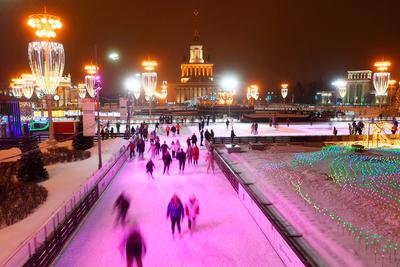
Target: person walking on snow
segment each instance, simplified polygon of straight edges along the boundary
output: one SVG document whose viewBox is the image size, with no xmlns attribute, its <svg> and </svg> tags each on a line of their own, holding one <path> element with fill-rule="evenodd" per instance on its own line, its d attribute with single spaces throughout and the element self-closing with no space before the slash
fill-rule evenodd
<svg viewBox="0 0 400 267">
<path fill-rule="evenodd" d="M 182 237 L 181 232 L 181 224 L 180 226 L 181 221 L 184 217 L 184 210 L 182 202 L 176 194 L 174 194 L 169 203 L 167 208 L 167 212 L 166 217 L 171 219 L 171 227 L 173 238 L 174 238 L 175 229 L 175 225 L 177 225 L 180 237 Z"/>
<path fill-rule="evenodd" d="M 176 158 L 178 159 L 179 163 L 179 171 L 180 175 L 181 173 L 183 174 L 185 167 L 186 158 L 186 154 L 181 147 L 180 149 L 177 153 Z"/>
<path fill-rule="evenodd" d="M 199 214 L 199 203 L 197 199 L 193 193 L 193 196 L 189 198 L 188 202 L 185 205 L 185 214 L 187 218 L 188 222 L 188 227 L 191 232 L 192 232 L 192 227 L 194 227 L 196 222 L 196 219 Z"/>
<path fill-rule="evenodd" d="M 192 147 L 192 154 L 194 166 L 198 166 L 199 154 L 199 149 L 196 144 Z"/>
<path fill-rule="evenodd" d="M 153 172 L 155 168 L 155 166 L 151 158 L 147 163 L 146 166 L 146 171 L 148 175 L 149 180 L 151 176 L 152 179 L 154 179 Z"/>
</svg>

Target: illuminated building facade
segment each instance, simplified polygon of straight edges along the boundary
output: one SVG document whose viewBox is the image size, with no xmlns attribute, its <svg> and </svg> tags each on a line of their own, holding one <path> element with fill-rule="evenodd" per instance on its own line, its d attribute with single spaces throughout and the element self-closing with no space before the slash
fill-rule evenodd
<svg viewBox="0 0 400 267">
<path fill-rule="evenodd" d="M 209 100 L 212 95 L 216 93 L 216 85 L 214 81 L 214 66 L 209 59 L 205 62 L 203 47 L 199 42 L 200 36 L 198 30 L 194 30 L 193 43 L 190 47 L 190 55 L 188 63 L 185 56 L 184 62 L 181 66 L 181 78 L 176 90 L 176 102 L 180 104 L 187 103 L 186 101 L 201 100 Z M 196 9 L 194 12 L 195 19 L 197 19 L 199 14 Z"/>
<path fill-rule="evenodd" d="M 374 88 L 372 82 L 372 76 L 373 74 L 371 70 L 359 70 L 357 71 L 347 71 L 347 93 L 343 101 L 344 104 L 357 105 L 364 105 L 371 104 L 371 96 L 374 92 Z"/>
</svg>

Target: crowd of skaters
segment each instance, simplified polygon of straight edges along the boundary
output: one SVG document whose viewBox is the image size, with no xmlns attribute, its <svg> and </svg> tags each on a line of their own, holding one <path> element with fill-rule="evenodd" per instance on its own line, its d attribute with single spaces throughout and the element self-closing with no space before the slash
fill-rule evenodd
<svg viewBox="0 0 400 267">
<path fill-rule="evenodd" d="M 198 144 L 198 136 L 194 133 L 186 139 L 186 144 L 181 144 L 178 138 L 175 139 L 173 135 L 169 135 L 161 142 L 160 137 L 157 133 L 157 126 L 152 133 L 153 137 L 145 139 L 144 131 L 135 131 L 130 139 L 129 146 L 130 158 L 133 159 L 138 155 L 139 160 L 144 160 L 144 154 L 146 151 L 146 144 L 148 143 L 149 147 L 147 151 L 149 158 L 145 166 L 149 181 L 155 179 L 153 174 L 158 159 L 162 160 L 163 164 L 163 175 L 169 175 L 169 171 L 172 161 L 175 160 L 179 162 L 179 174 L 183 174 L 185 169 L 186 164 L 197 168 L 200 156 L 200 152 Z M 125 254 L 127 266 L 132 266 L 134 261 L 138 266 L 142 266 L 142 257 L 146 252 L 146 245 L 141 233 L 137 225 L 131 226 L 126 226 L 127 215 L 130 205 L 129 197 L 123 192 L 115 201 L 114 208 L 118 210 L 116 220 L 116 224 L 126 228 L 126 233 L 123 238 L 120 249 Z M 172 235 L 173 239 L 175 239 L 176 228 L 180 238 L 182 238 L 181 230 L 181 223 L 186 216 L 187 222 L 187 226 L 191 234 L 196 223 L 196 219 L 200 211 L 198 199 L 193 193 L 184 205 L 177 193 L 173 195 L 167 206 L 166 217 L 170 222 Z M 209 134 L 205 134 L 206 140 L 205 144 L 207 148 L 206 151 L 207 155 L 206 160 L 208 164 L 207 169 L 207 174 L 210 170 L 214 172 L 214 148 L 212 140 L 213 131 L 209 132 L 205 131 Z"/>
</svg>

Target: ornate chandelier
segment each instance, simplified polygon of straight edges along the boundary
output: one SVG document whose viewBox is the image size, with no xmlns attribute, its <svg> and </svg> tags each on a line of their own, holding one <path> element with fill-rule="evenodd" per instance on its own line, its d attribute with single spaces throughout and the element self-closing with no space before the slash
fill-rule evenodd
<svg viewBox="0 0 400 267">
<path fill-rule="evenodd" d="M 391 64 L 391 63 L 387 61 L 382 61 L 384 62 L 377 62 L 376 61 L 375 66 L 379 72 L 374 73 L 373 76 L 373 81 L 374 87 L 376 91 L 376 96 L 385 96 L 389 85 L 390 79 L 390 74 L 391 73 L 387 72 L 388 68 Z"/>
<path fill-rule="evenodd" d="M 287 83 L 283 83 L 282 85 L 281 83 L 281 94 L 283 99 L 287 99 L 286 98 L 288 94 L 288 85 Z"/>
<path fill-rule="evenodd" d="M 259 96 L 258 86 L 256 85 L 250 85 L 252 86 L 248 87 L 247 95 L 246 96 L 249 101 L 252 97 L 253 98 L 256 100 L 260 97 Z"/>
<path fill-rule="evenodd" d="M 22 89 L 23 85 L 22 84 L 22 80 L 19 78 L 14 78 L 11 80 L 10 87 L 11 87 L 13 96 L 17 98 L 21 98 L 22 96 Z"/>
<path fill-rule="evenodd" d="M 96 93 L 95 86 L 95 76 L 93 75 L 86 75 L 85 78 L 85 83 L 87 91 L 90 97 L 94 98 Z"/>
<path fill-rule="evenodd" d="M 30 99 L 32 96 L 35 89 L 35 82 L 33 77 L 32 74 L 21 74 L 21 76 L 23 87 L 22 89 L 24 97 L 28 99 Z"/>
<path fill-rule="evenodd" d="M 86 85 L 82 83 L 80 83 L 79 85 L 78 83 L 79 97 L 83 99 L 84 98 L 86 97 Z"/>
<path fill-rule="evenodd" d="M 347 82 L 344 80 L 340 79 L 336 81 L 331 84 L 336 87 L 338 89 L 340 97 L 341 97 L 343 100 L 347 93 Z"/>
<path fill-rule="evenodd" d="M 155 66 L 157 66 L 157 62 L 149 60 L 142 62 L 142 64 L 147 72 L 142 73 L 142 84 L 145 94 L 146 100 L 150 100 L 153 96 L 156 89 L 157 83 L 157 74 L 158 73 L 154 72 Z"/>
<path fill-rule="evenodd" d="M 161 88 L 162 88 L 161 93 L 161 97 L 162 99 L 166 99 L 167 95 L 167 81 L 163 81 Z"/>
</svg>

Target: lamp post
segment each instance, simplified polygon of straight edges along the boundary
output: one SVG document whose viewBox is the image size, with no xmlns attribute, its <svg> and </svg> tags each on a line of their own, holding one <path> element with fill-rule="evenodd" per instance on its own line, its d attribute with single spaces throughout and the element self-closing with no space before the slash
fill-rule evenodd
<svg viewBox="0 0 400 267">
<path fill-rule="evenodd" d="M 30 42 L 28 48 L 29 63 L 35 83 L 43 92 L 46 96 L 48 113 L 49 129 L 49 140 L 50 142 L 54 141 L 54 130 L 52 120 L 52 103 L 53 95 L 58 86 L 64 69 L 65 57 L 63 45 L 60 43 L 48 41 L 50 39 L 56 37 L 56 30 L 59 30 L 62 26 L 61 22 L 59 17 L 51 15 L 44 13 L 46 14 L 35 14 L 29 16 L 27 24 L 35 30 L 35 34 L 43 41 L 38 41 Z"/>
<path fill-rule="evenodd" d="M 143 60 L 142 65 L 146 71 L 142 73 L 142 85 L 145 93 L 145 97 L 149 102 L 149 115 L 151 118 L 151 112 L 153 96 L 157 85 L 157 73 L 154 71 L 156 66 L 158 65 L 156 61 L 152 60 L 148 60 L 144 61 Z"/>
<path fill-rule="evenodd" d="M 390 73 L 388 72 L 387 71 L 391 63 L 387 61 L 380 61 L 382 62 L 377 62 L 373 65 L 377 68 L 378 72 L 373 73 L 373 81 L 374 87 L 376 91 L 375 95 L 380 98 L 379 103 L 380 109 L 381 107 L 383 96 L 387 96 L 387 89 L 389 85 L 390 79 Z"/>
<path fill-rule="evenodd" d="M 97 65 L 85 65 L 84 69 L 86 73 L 85 80 L 85 86 L 88 93 L 91 98 L 96 98 L 97 110 L 96 109 L 97 115 L 97 127 L 98 149 L 98 160 L 99 158 L 98 167 L 99 170 L 102 166 L 102 157 L 100 129 L 100 92 L 102 88 L 101 85 L 101 80 L 99 74 L 98 76 L 98 71 L 99 69 Z"/>
<path fill-rule="evenodd" d="M 339 94 L 342 100 L 342 105 L 344 105 L 344 99 L 347 93 L 347 83 L 346 81 L 342 79 L 339 79 L 335 81 L 331 84 L 334 86 L 338 89 Z"/>
<path fill-rule="evenodd" d="M 281 86 L 281 94 L 284 101 L 284 106 L 285 104 L 285 100 L 288 94 L 288 84 L 286 83 L 282 83 Z"/>
</svg>

